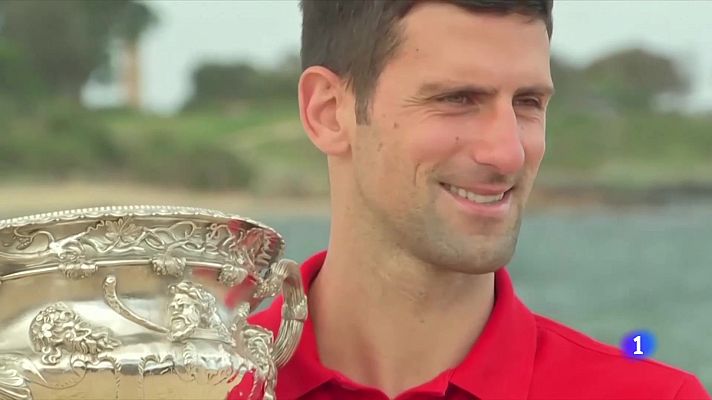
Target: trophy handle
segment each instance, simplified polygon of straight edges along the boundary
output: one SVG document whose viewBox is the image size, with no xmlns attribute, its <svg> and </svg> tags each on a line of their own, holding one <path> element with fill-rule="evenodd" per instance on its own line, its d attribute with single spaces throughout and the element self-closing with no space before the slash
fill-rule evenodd
<svg viewBox="0 0 712 400">
<path fill-rule="evenodd" d="M 282 280 L 281 288 L 284 300 L 282 308 L 282 319 L 280 325 L 278 336 L 274 344 L 273 353 L 273 358 L 277 367 L 283 366 L 292 356 L 299 342 L 308 313 L 307 301 L 298 264 L 294 261 L 287 259 L 281 259 L 272 272 Z"/>
</svg>

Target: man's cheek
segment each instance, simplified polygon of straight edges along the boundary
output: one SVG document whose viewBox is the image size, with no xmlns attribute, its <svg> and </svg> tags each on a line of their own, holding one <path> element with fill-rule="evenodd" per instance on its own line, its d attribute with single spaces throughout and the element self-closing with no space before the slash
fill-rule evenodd
<svg viewBox="0 0 712 400">
<path fill-rule="evenodd" d="M 528 165 L 532 168 L 538 169 L 538 167 L 542 160 L 544 156 L 546 148 L 545 136 L 543 132 L 528 136 L 523 143 Z"/>
<path fill-rule="evenodd" d="M 413 143 L 408 149 L 406 153 L 408 157 L 406 161 L 413 165 L 418 166 L 416 173 L 424 173 L 432 166 L 447 164 L 449 159 L 455 154 L 457 154 L 457 145 L 455 139 L 448 139 L 443 135 L 440 137 L 430 137 L 429 140 L 425 140 Z"/>
</svg>

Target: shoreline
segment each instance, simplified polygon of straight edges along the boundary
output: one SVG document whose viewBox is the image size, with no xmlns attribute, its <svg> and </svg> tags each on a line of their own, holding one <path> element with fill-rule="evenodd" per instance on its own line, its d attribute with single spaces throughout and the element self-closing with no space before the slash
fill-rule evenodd
<svg viewBox="0 0 712 400">
<path fill-rule="evenodd" d="M 592 207 L 608 209 L 643 208 L 652 208 L 683 204 L 709 204 L 712 208 L 712 183 L 690 183 L 684 182 L 677 184 L 661 184 L 644 187 L 616 187 L 597 184 L 579 184 L 539 185 L 535 187 L 530 200 L 530 206 L 536 209 L 542 209 L 563 207 L 584 208 Z"/>
<path fill-rule="evenodd" d="M 330 209 L 328 196 L 296 197 L 258 196 L 241 191 L 200 191 L 175 188 L 165 188 L 127 183 L 98 183 L 75 181 L 56 183 L 0 183 L 0 219 L 42 212 L 97 206 L 116 205 L 134 205 L 139 204 L 188 206 L 215 209 L 247 216 L 269 214 L 288 215 L 327 216 Z M 536 185 L 527 207 L 528 211 L 538 212 L 556 209 L 579 210 L 616 210 L 634 208 L 654 208 L 687 203 L 712 205 L 712 184 L 694 184 L 662 185 L 654 187 L 632 189 L 628 188 L 615 188 L 592 185 Z"/>
<path fill-rule="evenodd" d="M 141 205 L 166 205 L 205 208 L 248 216 L 259 214 L 310 215 L 324 215 L 329 213 L 328 198 L 293 198 L 259 197 L 240 191 L 201 191 L 159 187 L 125 183 L 111 184 L 76 181 L 63 183 L 22 183 L 0 184 L 0 219 L 45 212 L 98 206 Z"/>
</svg>

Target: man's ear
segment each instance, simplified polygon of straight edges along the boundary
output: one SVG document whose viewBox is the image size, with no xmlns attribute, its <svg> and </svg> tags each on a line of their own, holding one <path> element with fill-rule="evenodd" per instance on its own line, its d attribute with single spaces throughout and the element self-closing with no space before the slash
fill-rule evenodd
<svg viewBox="0 0 712 400">
<path fill-rule="evenodd" d="M 349 113 L 344 113 L 344 108 L 354 107 L 346 102 L 350 101 L 350 96 L 346 96 L 347 89 L 345 84 L 340 77 L 325 67 L 313 66 L 306 69 L 301 76 L 298 87 L 300 115 L 302 124 L 312 143 L 321 151 L 327 155 L 339 155 L 348 151 L 350 147 L 349 138 L 349 123 L 343 117 Z"/>
</svg>

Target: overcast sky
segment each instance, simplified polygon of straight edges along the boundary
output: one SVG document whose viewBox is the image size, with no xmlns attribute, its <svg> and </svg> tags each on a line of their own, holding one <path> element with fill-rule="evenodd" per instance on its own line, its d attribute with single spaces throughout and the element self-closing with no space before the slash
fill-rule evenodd
<svg viewBox="0 0 712 400">
<path fill-rule="evenodd" d="M 143 98 L 146 108 L 159 112 L 175 111 L 191 93 L 190 75 L 195 67 L 206 60 L 222 61 L 247 60 L 261 64 L 272 64 L 289 51 L 298 51 L 301 19 L 296 0 L 247 0 L 187 1 L 149 0 L 145 2 L 154 9 L 160 19 L 159 24 L 145 36 L 141 44 L 143 80 L 142 84 Z M 554 7 L 554 32 L 552 50 L 554 54 L 575 63 L 584 64 L 615 49 L 638 46 L 678 58 L 694 77 L 696 90 L 692 105 L 697 108 L 712 109 L 712 1 L 654 0 L 557 0 Z M 99 100 L 112 98 L 112 92 L 105 90 L 88 90 L 88 98 Z"/>
</svg>

